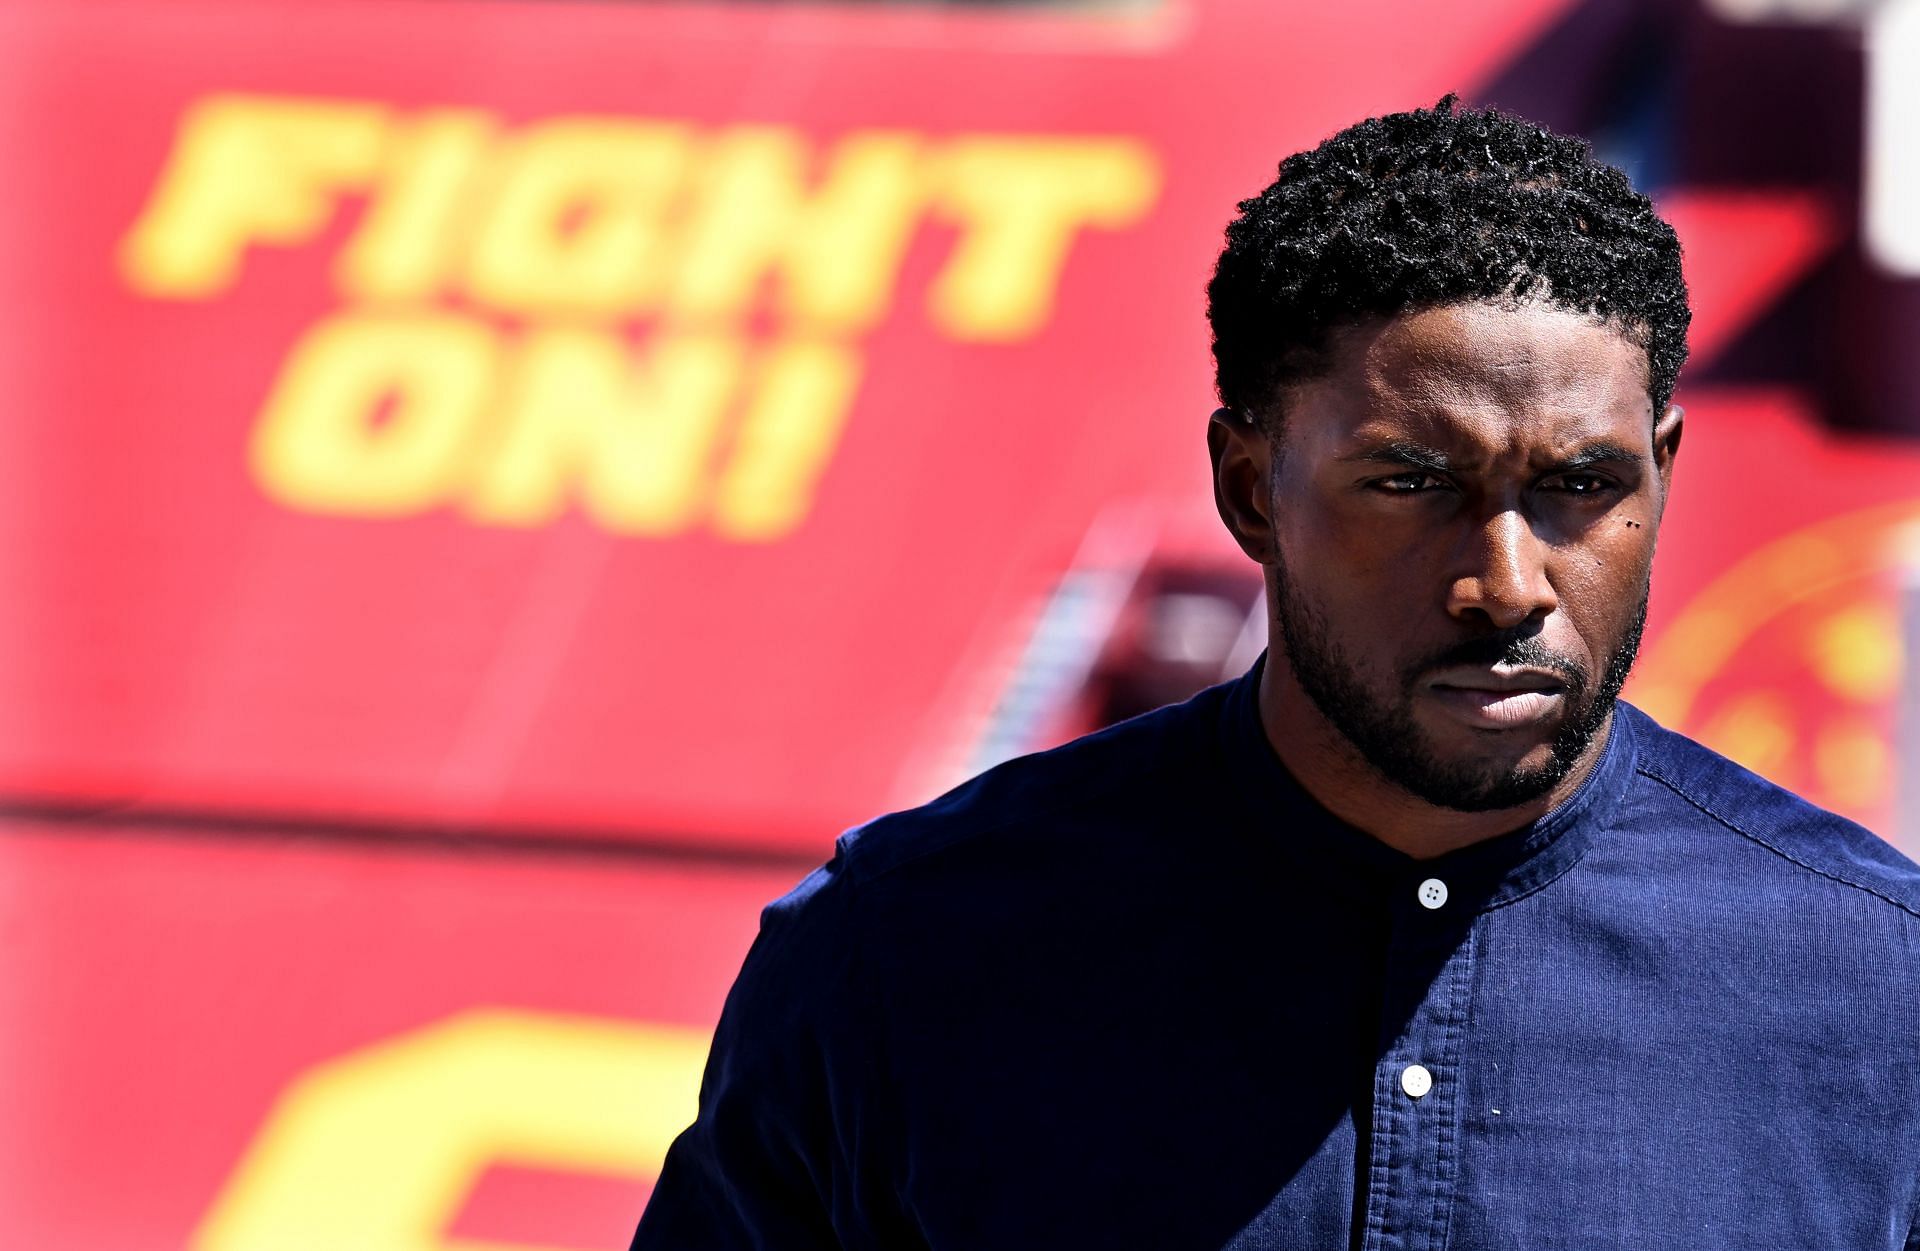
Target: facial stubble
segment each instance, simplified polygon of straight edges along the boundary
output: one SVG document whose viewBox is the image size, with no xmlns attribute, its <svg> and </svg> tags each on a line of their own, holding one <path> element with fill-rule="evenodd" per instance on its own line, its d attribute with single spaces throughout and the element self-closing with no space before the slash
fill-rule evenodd
<svg viewBox="0 0 1920 1251">
<path fill-rule="evenodd" d="M 1597 681 L 1588 667 L 1547 647 L 1534 632 L 1508 630 L 1463 641 L 1407 664 L 1396 674 L 1397 698 L 1384 700 L 1369 690 L 1322 613 L 1305 597 L 1281 560 L 1273 565 L 1277 590 L 1275 622 L 1296 680 L 1321 714 L 1383 779 L 1434 805 L 1463 812 L 1495 811 L 1531 802 L 1548 794 L 1577 768 L 1610 715 L 1634 662 L 1643 635 L 1651 578 L 1643 579 L 1638 600 L 1619 641 L 1606 658 Z M 1428 743 L 1413 713 L 1413 690 L 1424 675 L 1446 666 L 1499 664 L 1550 669 L 1565 683 L 1569 715 L 1550 742 L 1548 759 L 1535 767 L 1501 770 L 1482 760 L 1443 761 Z"/>
</svg>

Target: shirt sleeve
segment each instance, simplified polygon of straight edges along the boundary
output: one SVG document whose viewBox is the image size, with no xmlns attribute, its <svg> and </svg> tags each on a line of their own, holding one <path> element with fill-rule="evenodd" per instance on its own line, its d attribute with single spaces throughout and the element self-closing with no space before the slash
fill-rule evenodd
<svg viewBox="0 0 1920 1251">
<path fill-rule="evenodd" d="M 758 935 L 727 998 L 702 1081 L 697 1120 L 673 1143 L 632 1242 L 630 1251 L 712 1251 L 717 1248 L 841 1249 L 867 1240 L 840 1236 L 858 1216 L 836 1126 L 831 1073 L 850 1058 L 832 1054 L 836 1001 L 845 982 L 852 937 L 845 932 L 837 858 L 765 910 Z"/>
</svg>

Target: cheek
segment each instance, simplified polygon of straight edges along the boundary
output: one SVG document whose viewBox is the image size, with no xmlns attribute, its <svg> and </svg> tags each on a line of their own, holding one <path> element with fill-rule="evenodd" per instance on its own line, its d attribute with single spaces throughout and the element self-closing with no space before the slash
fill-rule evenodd
<svg viewBox="0 0 1920 1251">
<path fill-rule="evenodd" d="M 1564 562 L 1570 578 L 1585 594 L 1615 595 L 1628 590 L 1637 591 L 1647 579 L 1654 554 L 1653 538 L 1650 531 L 1613 522 L 1603 531 L 1590 535 L 1569 550 L 1569 558 Z"/>
<path fill-rule="evenodd" d="M 1445 545 L 1432 527 L 1410 532 L 1383 525 L 1377 516 L 1354 523 L 1333 513 L 1280 527 L 1281 554 L 1293 584 L 1353 661 L 1371 657 L 1382 669 L 1395 670 L 1404 654 L 1429 651 L 1435 630 L 1444 628 L 1446 613 Z"/>
<path fill-rule="evenodd" d="M 1388 644 L 1382 651 L 1422 650 L 1422 645 L 1445 620 L 1456 541 L 1443 526 L 1430 524 L 1393 525 L 1376 516 L 1323 527 L 1297 549 L 1324 569 L 1318 579 L 1342 606 L 1354 630 L 1370 637 L 1379 636 Z"/>
<path fill-rule="evenodd" d="M 1612 542 L 1585 544 L 1569 559 L 1561 562 L 1561 575 L 1554 581 L 1564 611 L 1597 659 L 1617 645 L 1636 615 L 1648 584 L 1653 552 L 1651 539 L 1635 532 Z"/>
<path fill-rule="evenodd" d="M 1446 544 L 1438 528 L 1415 516 L 1395 525 L 1376 510 L 1356 508 L 1311 489 L 1299 488 L 1290 496 L 1284 488 L 1275 497 L 1275 528 L 1284 556 L 1294 567 L 1311 568 L 1317 584 L 1347 583 L 1356 587 L 1378 583 L 1411 589 L 1407 571 L 1431 567 L 1440 558 Z"/>
<path fill-rule="evenodd" d="M 1407 655 L 1429 650 L 1434 632 L 1444 618 L 1444 610 L 1426 581 L 1411 575 L 1405 561 L 1376 562 L 1323 545 L 1288 548 L 1287 567 L 1299 599 L 1317 617 L 1325 633 L 1352 665 L 1381 673 L 1396 673 Z"/>
</svg>

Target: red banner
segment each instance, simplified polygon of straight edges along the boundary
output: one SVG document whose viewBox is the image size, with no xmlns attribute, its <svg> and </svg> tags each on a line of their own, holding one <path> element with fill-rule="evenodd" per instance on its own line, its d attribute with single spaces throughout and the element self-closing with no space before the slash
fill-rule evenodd
<svg viewBox="0 0 1920 1251">
<path fill-rule="evenodd" d="M 199 1249 L 438 1246 L 468 1241 L 612 1247 L 636 1219 L 666 1142 L 690 1119 L 709 1032 L 764 902 L 792 885 L 793 869 L 745 871 L 591 856 L 545 860 L 483 847 L 467 854 L 267 840 L 13 823 L 0 831 L 0 902 L 10 973 L 0 981 L 0 1224 L 10 1245 L 62 1248 L 191 1246 Z"/>
<path fill-rule="evenodd" d="M 706 1036 L 761 906 L 848 826 L 1123 706 L 1088 695 L 1128 646 L 1150 651 L 1158 608 L 1210 609 L 1219 646 L 1177 674 L 1217 673 L 1253 590 L 1212 516 L 1202 441 L 1211 398 L 1202 291 L 1226 218 L 1287 153 L 1362 115 L 1501 85 L 1516 108 L 1642 58 L 1593 37 L 1618 6 L 1547 0 L 1301 5 L 1174 0 L 1080 9 L 478 2 L 1 4 L 0 380 L 12 409 L 0 436 L 0 805 L 0 928 L 12 970 L 0 983 L 0 1234 L 9 1245 L 237 1250 L 620 1245 L 669 1136 L 688 1116 Z M 1835 433 L 1841 405 L 1815 365 L 1859 341 L 1911 361 L 1913 329 L 1862 299 L 1853 183 L 1717 164 L 1643 142 L 1650 183 L 1683 237 L 1698 310 L 1686 440 L 1662 537 L 1647 647 L 1629 695 L 1661 718 L 1835 808 L 1893 833 L 1900 604 L 1920 525 L 1920 453 L 1913 438 Z M 1670 54 L 1726 67 L 1720 18 L 1693 9 Z"/>
<path fill-rule="evenodd" d="M 5 466 L 14 609 L 0 667 L 0 789 L 18 795 L 265 813 L 709 837 L 820 850 L 843 825 L 918 794 L 914 761 L 966 753 L 949 701 L 997 675 L 980 669 L 1115 498 L 1182 510 L 1207 497 L 1200 434 L 1210 406 L 1200 291 L 1225 211 L 1286 151 L 1365 111 L 1425 101 L 1484 73 L 1562 6 L 1504 2 L 1410 11 L 1376 1 L 1336 12 L 1273 6 L 1154 7 L 1141 16 L 524 4 L 14 6 L 5 53 L 18 124 L 0 137 L 0 163 L 33 175 L 0 212 L 0 256 L 17 279 L 4 380 L 19 412 Z"/>
</svg>

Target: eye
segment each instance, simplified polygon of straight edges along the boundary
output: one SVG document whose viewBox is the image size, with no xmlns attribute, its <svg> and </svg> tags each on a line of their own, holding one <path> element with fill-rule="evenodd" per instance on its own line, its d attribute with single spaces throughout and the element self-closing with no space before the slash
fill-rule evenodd
<svg viewBox="0 0 1920 1251">
<path fill-rule="evenodd" d="M 1617 485 L 1612 479 L 1600 474 L 1588 473 L 1568 473 L 1551 479 L 1545 484 L 1547 488 L 1576 496 L 1586 497 L 1603 495 L 1615 489 Z"/>
<path fill-rule="evenodd" d="M 1373 489 L 1392 494 L 1414 494 L 1445 488 L 1446 482 L 1434 474 L 1422 471 L 1410 471 L 1372 480 L 1369 484 Z"/>
</svg>

